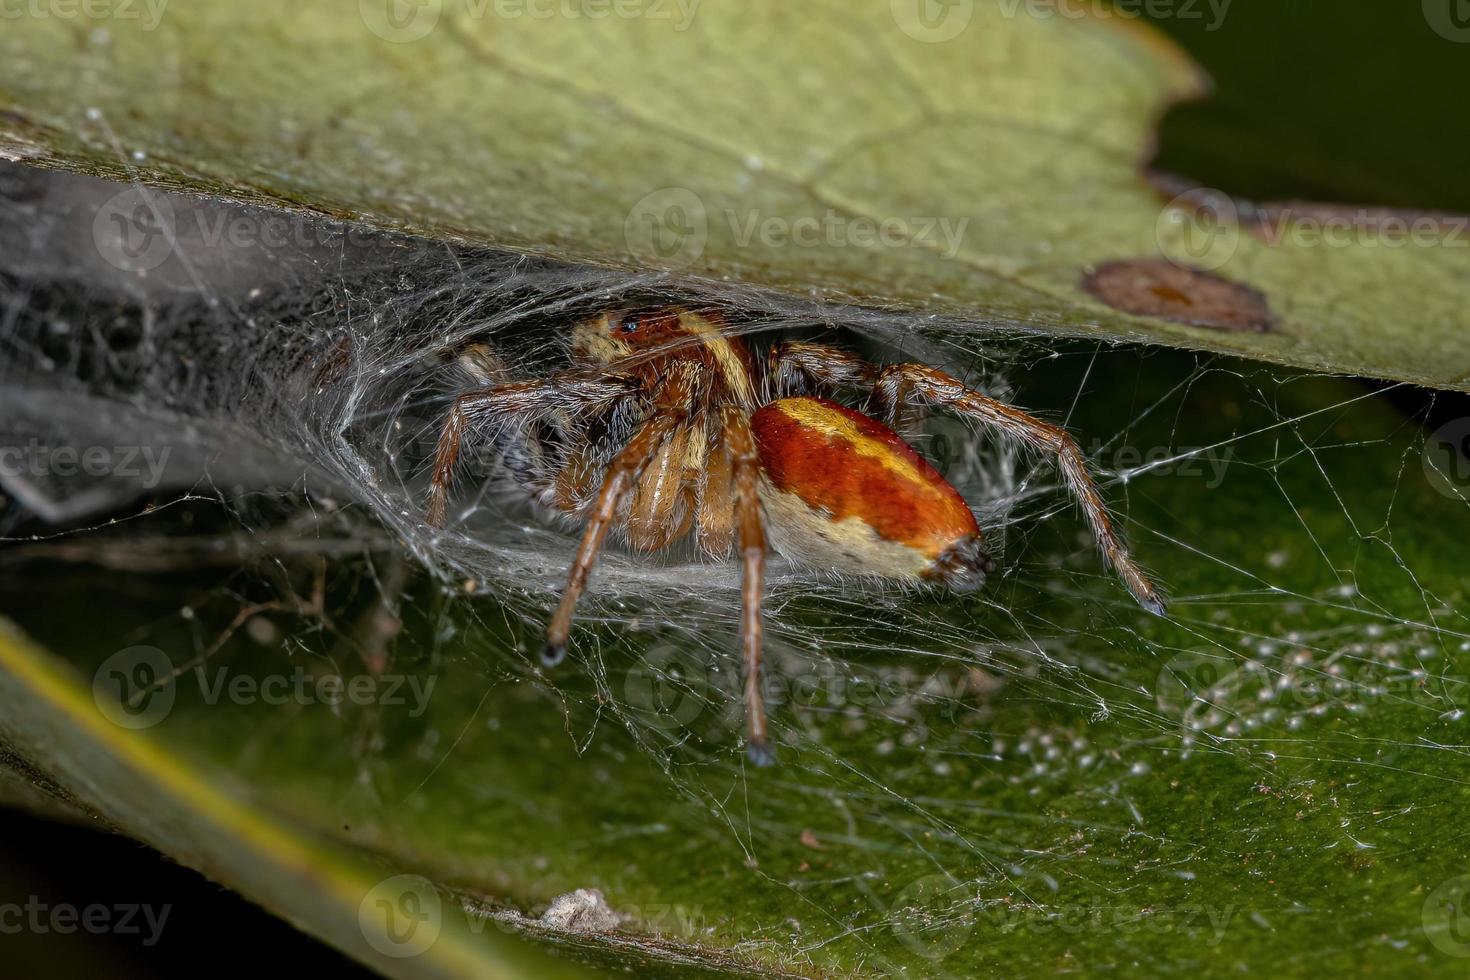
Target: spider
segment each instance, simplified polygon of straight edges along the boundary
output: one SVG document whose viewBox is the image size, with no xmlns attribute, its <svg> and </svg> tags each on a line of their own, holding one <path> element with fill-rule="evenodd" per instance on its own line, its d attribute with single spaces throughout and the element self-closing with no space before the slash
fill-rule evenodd
<svg viewBox="0 0 1470 980">
<path fill-rule="evenodd" d="M 903 410 L 921 406 L 949 409 L 1054 457 L 1107 562 L 1144 609 L 1163 616 L 1164 600 L 1130 554 L 1115 528 L 1078 446 L 1068 433 L 969 387 L 940 370 L 919 364 L 875 365 L 835 346 L 790 341 L 774 344 L 762 359 L 743 339 L 729 334 L 718 312 L 666 309 L 607 312 L 574 325 L 568 343 L 570 366 L 542 379 L 494 382 L 505 374 L 483 348 L 472 348 L 459 359 L 484 386 L 457 396 L 438 441 L 425 517 L 436 528 L 445 521 L 450 483 L 465 434 L 488 422 L 511 423 L 520 433 L 511 468 L 518 481 L 551 510 L 586 521 L 565 589 L 549 623 L 542 661 L 552 667 L 564 657 L 574 611 L 610 529 L 618 528 L 633 550 L 658 551 L 693 533 L 699 551 L 721 559 L 736 551 L 742 564 L 741 640 L 748 755 L 758 766 L 773 762 L 760 690 L 763 572 L 769 545 L 798 563 L 908 583 L 935 583 L 963 593 L 979 589 L 994 567 L 973 514 L 959 493 L 893 430 Z M 867 391 L 871 415 L 858 412 L 823 397 L 843 389 Z"/>
</svg>

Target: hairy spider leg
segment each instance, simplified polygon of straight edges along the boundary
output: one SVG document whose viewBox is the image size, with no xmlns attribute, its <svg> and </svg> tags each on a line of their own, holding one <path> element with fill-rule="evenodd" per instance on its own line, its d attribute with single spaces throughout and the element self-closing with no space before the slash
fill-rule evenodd
<svg viewBox="0 0 1470 980">
<path fill-rule="evenodd" d="M 790 396 L 811 394 L 813 383 L 830 386 L 867 386 L 872 384 L 878 368 L 854 354 L 842 349 L 826 345 L 803 342 L 785 342 L 773 346 L 770 351 L 769 372 L 774 381 L 775 389 L 772 400 Z"/>
<path fill-rule="evenodd" d="M 899 364 L 882 369 L 873 388 L 888 412 L 896 411 L 902 398 L 915 397 L 970 417 L 1054 458 L 1068 488 L 1077 500 L 1108 565 L 1113 568 L 1131 594 L 1146 611 L 1161 616 L 1165 615 L 1167 602 L 1133 558 L 1117 532 L 1079 446 L 1066 430 L 1038 419 L 1018 409 L 976 391 L 941 370 L 918 364 Z"/>
<path fill-rule="evenodd" d="M 660 550 L 683 538 L 692 526 L 696 510 L 691 472 L 692 455 L 703 456 L 705 433 L 703 424 L 697 420 L 675 430 L 659 449 L 631 490 L 631 497 L 623 525 L 631 549 L 650 552 Z"/>
<path fill-rule="evenodd" d="M 682 414 L 658 414 L 648 419 L 636 430 L 608 468 L 596 501 L 588 517 L 576 556 L 570 570 L 567 585 L 548 627 L 547 640 L 542 659 L 546 666 L 556 666 L 564 657 L 574 612 L 608 532 L 616 518 L 619 503 L 670 434 L 683 419 Z"/>
<path fill-rule="evenodd" d="M 620 379 L 588 379 L 562 375 L 544 379 L 508 383 L 457 396 L 438 440 L 426 514 L 427 523 L 435 527 L 443 527 L 454 466 L 458 460 L 465 431 L 480 420 L 497 416 L 527 416 L 545 413 L 549 406 L 568 405 L 572 407 L 589 409 L 612 402 L 629 394 L 628 384 Z"/>
<path fill-rule="evenodd" d="M 727 406 L 723 412 L 725 444 L 731 461 L 742 563 L 741 640 L 749 757 L 757 766 L 767 766 L 775 761 L 768 737 L 766 713 L 761 682 L 763 632 L 762 609 L 764 586 L 764 570 L 767 548 L 758 489 L 760 466 L 757 449 L 748 419 L 741 409 Z"/>
</svg>

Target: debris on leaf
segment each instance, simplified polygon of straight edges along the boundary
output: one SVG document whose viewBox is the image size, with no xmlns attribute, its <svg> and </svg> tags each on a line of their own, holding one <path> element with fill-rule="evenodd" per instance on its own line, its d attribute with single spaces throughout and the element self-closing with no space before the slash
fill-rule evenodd
<svg viewBox="0 0 1470 980">
<path fill-rule="evenodd" d="M 538 921 L 540 925 L 563 931 L 581 933 L 596 933 L 613 931 L 620 925 L 620 918 L 598 889 L 579 889 L 556 897 Z"/>
</svg>

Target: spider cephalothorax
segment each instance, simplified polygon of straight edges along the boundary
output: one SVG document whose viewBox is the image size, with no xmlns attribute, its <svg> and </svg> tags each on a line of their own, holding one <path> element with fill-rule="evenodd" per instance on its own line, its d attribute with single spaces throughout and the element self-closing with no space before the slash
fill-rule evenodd
<svg viewBox="0 0 1470 980">
<path fill-rule="evenodd" d="M 426 520 L 439 527 L 445 519 L 449 484 L 464 434 L 486 421 L 519 426 L 526 455 L 517 477 L 543 504 L 586 521 L 566 589 L 549 626 L 544 660 L 552 665 L 563 657 L 575 606 L 609 530 L 620 529 L 632 548 L 656 551 L 692 534 L 701 551 L 720 558 L 736 553 L 742 561 L 742 641 L 750 755 L 759 764 L 771 759 L 759 686 L 763 576 L 768 537 L 779 553 L 796 562 L 897 581 L 938 583 L 963 592 L 981 587 L 993 565 L 972 512 L 957 491 L 890 428 L 901 411 L 913 403 L 947 408 L 1055 457 L 1065 481 L 1078 500 L 1105 557 L 1143 607 L 1162 615 L 1164 602 L 1120 540 L 1076 444 L 1067 433 L 962 384 L 941 371 L 918 364 L 873 365 L 838 347 L 799 342 L 778 343 L 761 357 L 743 340 L 726 332 L 719 314 L 664 308 L 648 312 L 610 312 L 577 324 L 570 333 L 570 367 L 541 379 L 497 383 L 467 360 L 487 386 L 457 397 L 439 441 Z M 879 420 L 818 396 L 841 389 L 865 390 Z"/>
</svg>

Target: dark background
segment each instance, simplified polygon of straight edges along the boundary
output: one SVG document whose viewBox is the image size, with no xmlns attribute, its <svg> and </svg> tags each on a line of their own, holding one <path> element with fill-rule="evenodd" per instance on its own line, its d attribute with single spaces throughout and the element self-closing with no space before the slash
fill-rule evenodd
<svg viewBox="0 0 1470 980">
<path fill-rule="evenodd" d="M 1470 156 L 1470 40 L 1454 42 L 1435 32 L 1426 16 L 1426 7 L 1458 8 L 1470 37 L 1470 4 L 1463 0 L 1232 0 L 1218 30 L 1210 31 L 1207 0 L 1196 0 L 1201 16 L 1157 19 L 1155 24 L 1190 52 L 1215 80 L 1216 90 L 1206 102 L 1174 108 L 1162 125 L 1158 168 L 1194 177 L 1200 183 L 1257 201 L 1302 199 L 1470 212 L 1470 182 L 1465 179 Z M 1192 0 L 1156 0 L 1183 10 Z"/>
<path fill-rule="evenodd" d="M 17 811 L 0 809 L 0 904 L 25 905 L 31 896 L 48 907 L 133 904 L 169 908 L 154 945 L 143 945 L 152 931 L 140 913 L 131 921 L 140 927 L 137 934 L 37 933 L 24 928 L 18 934 L 0 934 L 0 977 L 93 977 L 122 978 L 232 976 L 268 977 L 285 970 L 291 974 L 339 977 L 373 976 L 358 965 L 234 894 L 128 838 L 92 828 L 51 821 Z"/>
</svg>

